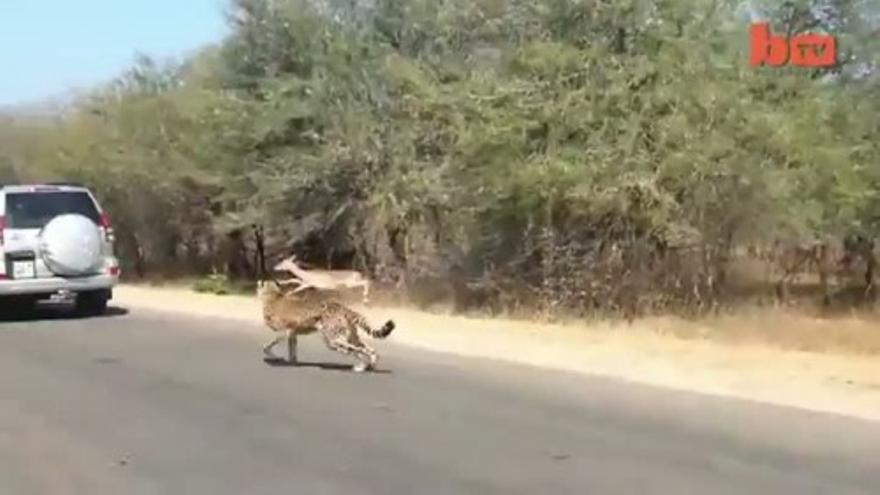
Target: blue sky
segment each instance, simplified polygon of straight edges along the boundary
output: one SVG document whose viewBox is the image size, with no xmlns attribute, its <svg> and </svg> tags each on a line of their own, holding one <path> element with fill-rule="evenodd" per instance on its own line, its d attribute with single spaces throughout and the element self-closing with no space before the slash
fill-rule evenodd
<svg viewBox="0 0 880 495">
<path fill-rule="evenodd" d="M 63 96 L 71 90 L 83 89 L 110 79 L 126 68 L 132 61 L 135 53 L 140 52 L 159 57 L 180 56 L 207 43 L 220 40 L 226 31 L 224 16 L 225 0 L 0 0 L 0 105 L 33 103 L 45 98 Z"/>
</svg>

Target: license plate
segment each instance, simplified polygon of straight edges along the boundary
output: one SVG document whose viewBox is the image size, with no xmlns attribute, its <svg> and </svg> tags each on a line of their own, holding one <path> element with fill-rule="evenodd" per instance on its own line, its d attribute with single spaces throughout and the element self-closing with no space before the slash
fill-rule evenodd
<svg viewBox="0 0 880 495">
<path fill-rule="evenodd" d="M 35 270 L 35 263 L 32 261 L 17 261 L 13 263 L 13 275 L 15 279 L 31 278 L 35 278 L 36 275 Z"/>
<path fill-rule="evenodd" d="M 50 301 L 57 303 L 74 301 L 75 299 L 74 294 L 65 292 L 61 292 L 50 295 Z"/>
</svg>

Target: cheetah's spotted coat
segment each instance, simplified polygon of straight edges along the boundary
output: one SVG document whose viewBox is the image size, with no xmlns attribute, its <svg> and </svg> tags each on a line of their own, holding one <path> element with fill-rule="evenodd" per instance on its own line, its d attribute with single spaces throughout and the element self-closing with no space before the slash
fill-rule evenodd
<svg viewBox="0 0 880 495">
<path fill-rule="evenodd" d="M 272 349 L 285 338 L 288 343 L 288 359 L 292 364 L 297 362 L 297 337 L 315 333 L 319 333 L 328 348 L 345 355 L 356 357 L 359 361 L 353 370 L 361 372 L 374 367 L 378 359 L 377 352 L 363 342 L 358 333 L 358 328 L 364 329 L 371 337 L 383 339 L 390 335 L 396 325 L 390 320 L 380 328 L 372 328 L 364 316 L 335 300 L 320 295 L 313 291 L 296 294 L 287 294 L 276 282 L 262 282 L 257 290 L 262 303 L 264 322 L 276 335 L 264 348 L 264 354 L 269 358 L 275 358 Z"/>
</svg>

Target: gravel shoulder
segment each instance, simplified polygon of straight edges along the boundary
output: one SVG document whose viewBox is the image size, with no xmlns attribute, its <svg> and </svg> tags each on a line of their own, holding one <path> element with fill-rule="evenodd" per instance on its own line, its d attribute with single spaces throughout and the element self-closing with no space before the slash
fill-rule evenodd
<svg viewBox="0 0 880 495">
<path fill-rule="evenodd" d="M 672 323 L 662 320 L 637 322 L 630 326 L 594 325 L 554 325 L 531 322 L 441 315 L 394 307 L 362 307 L 353 304 L 377 324 L 392 317 L 398 328 L 389 340 L 395 343 L 436 352 L 506 361 L 526 365 L 607 377 L 654 386 L 736 398 L 778 405 L 880 421 L 880 359 L 871 356 L 830 352 L 803 352 L 783 350 L 758 343 L 724 343 L 676 336 L 665 327 Z M 140 308 L 212 318 L 220 318 L 259 323 L 261 315 L 256 297 L 197 294 L 185 289 L 122 285 L 115 290 L 114 305 L 134 311 Z M 254 339 L 264 339 L 269 334 L 259 334 Z M 253 332 L 252 327 L 242 327 L 242 331 Z"/>
</svg>

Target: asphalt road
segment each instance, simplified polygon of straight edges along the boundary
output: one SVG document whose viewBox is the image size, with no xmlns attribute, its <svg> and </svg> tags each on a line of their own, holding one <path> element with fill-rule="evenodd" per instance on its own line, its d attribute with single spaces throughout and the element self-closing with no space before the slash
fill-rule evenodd
<svg viewBox="0 0 880 495">
<path fill-rule="evenodd" d="M 382 373 L 351 374 L 346 359 L 324 350 L 317 338 L 303 339 L 300 346 L 301 367 L 268 366 L 259 351 L 268 331 L 234 322 L 134 311 L 128 314 L 92 319 L 40 318 L 0 323 L 0 493 L 5 495 L 114 494 L 250 494 L 615 494 L 873 494 L 880 494 L 880 424 L 495 363 L 433 354 L 377 342 Z"/>
</svg>

